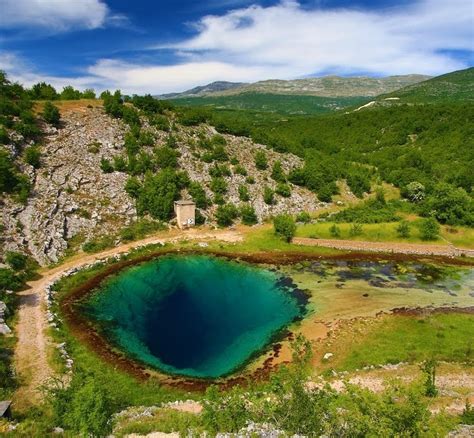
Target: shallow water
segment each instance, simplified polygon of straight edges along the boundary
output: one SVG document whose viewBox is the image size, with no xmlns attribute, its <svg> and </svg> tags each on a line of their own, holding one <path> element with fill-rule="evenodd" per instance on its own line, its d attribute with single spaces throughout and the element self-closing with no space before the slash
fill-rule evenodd
<svg viewBox="0 0 474 438">
<path fill-rule="evenodd" d="M 273 336 L 304 313 L 304 305 L 301 295 L 290 281 L 286 281 L 277 273 L 244 264 L 206 256 L 167 256 L 129 269 L 108 280 L 101 288 L 91 295 L 83 310 L 95 321 L 98 328 L 110 341 L 131 356 L 150 366 L 168 373 L 195 377 L 216 378 L 230 373 L 241 366 L 270 342 Z"/>
</svg>

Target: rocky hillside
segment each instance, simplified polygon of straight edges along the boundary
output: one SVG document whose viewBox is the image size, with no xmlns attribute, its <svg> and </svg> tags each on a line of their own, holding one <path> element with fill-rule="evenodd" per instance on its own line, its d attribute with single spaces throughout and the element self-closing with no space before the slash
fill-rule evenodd
<svg viewBox="0 0 474 438">
<path fill-rule="evenodd" d="M 240 82 L 216 81 L 203 86 L 198 86 L 183 92 L 171 93 L 156 96 L 157 98 L 166 99 L 172 99 L 186 97 L 190 97 L 205 96 L 209 94 L 221 92 L 227 90 L 245 85 L 247 85 L 246 83 Z"/>
<path fill-rule="evenodd" d="M 60 105 L 62 122 L 58 128 L 42 123 L 42 128 L 45 133 L 41 150 L 41 164 L 38 170 L 27 164 L 21 163 L 22 169 L 31 179 L 33 187 L 25 206 L 16 202 L 9 196 L 3 197 L 2 218 L 4 241 L 3 250 L 25 250 L 33 255 L 42 265 L 57 261 L 72 243 L 86 241 L 95 237 L 107 235 L 116 236 L 119 229 L 137 220 L 135 201 L 127 193 L 124 188 L 129 175 L 122 171 L 103 172 L 103 160 L 112 162 L 118 157 L 126 155 L 124 142 L 129 126 L 121 120 L 110 117 L 98 102 L 93 105 L 78 102 Z M 252 205 L 259 221 L 271 215 L 283 212 L 296 213 L 305 210 L 309 211 L 317 209 L 319 204 L 315 194 L 305 189 L 287 184 L 292 193 L 287 197 L 275 193 L 273 204 L 266 203 L 263 198 L 265 187 L 277 189 L 277 182 L 271 178 L 272 166 L 277 161 L 281 161 L 283 173 L 302 165 L 301 159 L 293 155 L 274 152 L 245 138 L 230 136 L 218 136 L 212 127 L 204 125 L 186 127 L 175 124 L 173 133 L 178 159 L 178 170 L 186 170 L 190 180 L 201 184 L 209 200 L 214 199 L 216 195 L 211 188 L 215 168 L 219 168 L 227 187 L 225 202 L 241 205 L 239 187 L 246 186 L 248 194 L 248 204 Z M 170 133 L 151 126 L 143 116 L 141 131 L 153 136 L 153 144 L 143 147 L 142 154 L 155 154 L 169 143 Z M 228 158 L 219 162 L 206 162 L 206 150 L 201 148 L 203 144 L 217 137 Z M 200 211 L 209 224 L 214 224 L 217 205 L 210 205 Z M 257 170 L 255 162 L 256 151 L 264 151 L 268 164 L 266 170 Z M 181 198 L 190 198 L 187 188 L 181 191 Z M 136 177 L 142 180 L 144 175 Z"/>
<path fill-rule="evenodd" d="M 331 76 L 292 80 L 267 80 L 254 83 L 231 87 L 227 89 L 219 90 L 207 89 L 203 87 L 205 91 L 201 90 L 198 94 L 194 93 L 195 96 L 226 96 L 252 92 L 253 93 L 318 96 L 323 97 L 344 97 L 363 96 L 370 97 L 379 95 L 385 93 L 389 93 L 398 89 L 430 79 L 430 76 L 414 74 L 410 75 L 392 76 L 380 78 L 364 77 L 347 77 Z M 176 93 L 172 98 L 187 97 L 193 97 L 188 91 L 183 93 Z"/>
</svg>

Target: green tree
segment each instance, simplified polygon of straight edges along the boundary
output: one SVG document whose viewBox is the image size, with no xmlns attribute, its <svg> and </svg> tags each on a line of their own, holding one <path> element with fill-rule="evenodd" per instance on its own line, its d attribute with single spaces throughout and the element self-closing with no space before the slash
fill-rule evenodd
<svg viewBox="0 0 474 438">
<path fill-rule="evenodd" d="M 138 178 L 132 176 L 127 179 L 125 186 L 125 190 L 132 198 L 137 199 L 139 196 L 142 185 Z"/>
<path fill-rule="evenodd" d="M 440 227 L 438 223 L 434 217 L 430 217 L 423 220 L 420 224 L 420 232 L 422 240 L 435 240 L 439 237 Z"/>
<path fill-rule="evenodd" d="M 202 209 L 206 209 L 208 205 L 209 201 L 206 195 L 206 193 L 203 187 L 199 182 L 195 181 L 193 181 L 190 185 L 188 190 L 192 198 L 196 204 L 196 207 Z"/>
<path fill-rule="evenodd" d="M 174 203 L 179 197 L 180 191 L 187 183 L 186 178 L 182 175 L 173 171 L 172 169 L 167 168 L 154 175 L 148 172 L 145 176 L 144 181 L 137 200 L 137 211 L 140 216 L 148 212 L 153 218 L 165 221 L 169 220 L 173 212 Z"/>
<path fill-rule="evenodd" d="M 292 240 L 296 232 L 296 225 L 293 217 L 289 215 L 282 214 L 276 216 L 273 220 L 273 224 L 275 233 L 285 240 L 286 242 L 290 243 Z"/>
<path fill-rule="evenodd" d="M 71 86 L 65 86 L 62 91 L 60 95 L 60 98 L 64 100 L 76 100 L 81 98 L 81 93 L 80 91 L 75 89 Z"/>
<path fill-rule="evenodd" d="M 155 151 L 155 155 L 157 166 L 163 169 L 166 168 L 176 168 L 178 164 L 178 159 L 179 153 L 173 149 L 167 146 L 159 148 Z"/>
<path fill-rule="evenodd" d="M 44 119 L 46 122 L 51 124 L 54 126 L 59 126 L 60 120 L 60 113 L 58 108 L 49 101 L 47 101 L 44 106 L 42 114 Z"/>
<path fill-rule="evenodd" d="M 249 204 L 244 204 L 240 209 L 240 213 L 243 225 L 253 225 L 259 222 L 254 208 Z"/>
<path fill-rule="evenodd" d="M 219 226 L 224 227 L 232 225 L 233 221 L 237 218 L 239 213 L 237 208 L 232 204 L 222 204 L 224 205 L 219 205 L 216 211 L 216 221 Z"/>
<path fill-rule="evenodd" d="M 82 93 L 82 98 L 85 99 L 95 99 L 96 97 L 96 95 L 94 89 L 88 88 L 89 89 L 85 89 Z"/>
<path fill-rule="evenodd" d="M 21 271 L 25 269 L 26 269 L 28 262 L 28 256 L 22 253 L 13 251 L 8 251 L 5 256 L 5 260 L 8 265 L 15 271 Z"/>
</svg>

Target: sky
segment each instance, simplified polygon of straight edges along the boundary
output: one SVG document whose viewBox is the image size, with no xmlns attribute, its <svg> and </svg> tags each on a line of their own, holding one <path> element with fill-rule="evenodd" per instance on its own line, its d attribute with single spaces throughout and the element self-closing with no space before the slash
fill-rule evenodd
<svg viewBox="0 0 474 438">
<path fill-rule="evenodd" d="M 180 91 L 219 80 L 247 82 L 269 79 L 293 79 L 334 74 L 346 76 L 362 75 L 381 76 L 415 73 L 437 75 L 474 65 L 474 2 L 468 0 L 151 0 L 0 0 L 0 69 L 6 71 L 10 79 L 28 86 L 40 81 L 49 82 L 59 89 L 69 84 L 81 89 L 118 89 L 127 94 L 157 94 Z"/>
</svg>

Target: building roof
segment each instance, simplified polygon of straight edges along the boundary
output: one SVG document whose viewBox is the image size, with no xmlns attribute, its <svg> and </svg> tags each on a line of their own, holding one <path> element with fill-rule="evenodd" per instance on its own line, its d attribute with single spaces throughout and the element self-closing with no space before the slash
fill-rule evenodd
<svg viewBox="0 0 474 438">
<path fill-rule="evenodd" d="M 180 201 L 175 201 L 175 205 L 195 205 L 195 202 L 191 200 L 178 200 Z"/>
<path fill-rule="evenodd" d="M 6 412 L 9 408 L 11 404 L 11 401 L 0 401 L 0 417 L 3 417 Z"/>
</svg>

